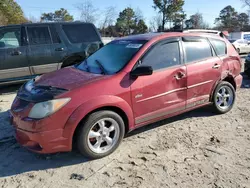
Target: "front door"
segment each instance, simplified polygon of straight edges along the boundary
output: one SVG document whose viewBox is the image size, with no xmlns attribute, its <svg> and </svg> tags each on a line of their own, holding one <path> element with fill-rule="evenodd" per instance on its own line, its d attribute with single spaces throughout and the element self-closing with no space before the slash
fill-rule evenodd
<svg viewBox="0 0 250 188">
<path fill-rule="evenodd" d="M 21 27 L 15 26 L 12 27 L 0 28 L 0 82 L 13 81 L 17 79 L 23 79 L 30 75 L 29 65 L 27 55 L 27 47 L 24 42 L 22 36 L 25 34 L 21 32 Z"/>
<path fill-rule="evenodd" d="M 34 75 L 37 75 L 50 72 L 58 69 L 58 62 L 56 62 L 53 56 L 52 49 L 52 39 L 49 31 L 49 27 L 45 25 L 43 26 L 28 26 L 27 29 L 29 45 L 29 60 L 31 73 Z"/>
<path fill-rule="evenodd" d="M 216 56 L 216 55 L 212 48 L 207 39 L 199 37 L 183 37 L 183 44 L 185 52 L 185 60 L 187 68 L 187 108 L 190 108 L 207 103 L 209 102 L 209 98 L 212 90 L 217 81 L 220 79 L 221 73 L 221 68 L 222 62 L 220 58 Z"/>
<path fill-rule="evenodd" d="M 171 114 L 181 111 L 185 109 L 186 99 L 186 86 L 187 82 L 186 75 L 186 67 L 182 64 L 180 50 L 180 43 L 178 37 L 173 39 L 165 40 L 153 46 L 140 61 L 141 63 L 139 66 L 145 65 L 153 67 L 153 75 L 147 76 L 142 76 L 132 81 L 131 87 L 133 108 L 136 126 L 159 120 Z"/>
</svg>

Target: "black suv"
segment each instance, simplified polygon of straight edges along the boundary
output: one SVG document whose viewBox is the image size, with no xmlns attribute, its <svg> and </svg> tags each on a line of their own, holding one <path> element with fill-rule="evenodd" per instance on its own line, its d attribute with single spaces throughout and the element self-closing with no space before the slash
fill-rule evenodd
<svg viewBox="0 0 250 188">
<path fill-rule="evenodd" d="M 103 43 L 99 33 L 94 25 L 89 23 L 75 22 L 61 22 L 57 23 L 41 23 L 31 24 L 13 25 L 0 27 L 0 85 L 11 83 L 22 82 L 30 79 L 38 75 L 56 70 L 62 67 L 70 66 L 83 60 L 103 46 Z"/>
</svg>

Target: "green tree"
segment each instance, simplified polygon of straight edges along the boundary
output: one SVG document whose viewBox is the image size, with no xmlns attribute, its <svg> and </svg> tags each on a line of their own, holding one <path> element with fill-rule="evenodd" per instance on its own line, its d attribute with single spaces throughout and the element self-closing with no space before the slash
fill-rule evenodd
<svg viewBox="0 0 250 188">
<path fill-rule="evenodd" d="M 185 21 L 186 27 L 188 29 L 207 29 L 209 27 L 207 23 L 204 22 L 203 16 L 202 14 L 198 12 L 199 13 L 197 13 L 193 15 L 191 15 L 189 19 Z"/>
<path fill-rule="evenodd" d="M 20 6 L 13 0 L 1 0 L 0 3 L 0 25 L 14 24 L 18 24 L 22 23 L 27 22 L 27 19 L 26 19 L 22 10 Z"/>
<path fill-rule="evenodd" d="M 244 31 L 249 25 L 249 16 L 245 13 L 240 13 L 238 16 L 237 21 L 238 19 L 238 24 L 241 30 Z"/>
<path fill-rule="evenodd" d="M 215 23 L 217 24 L 219 29 L 225 29 L 229 31 L 232 31 L 236 29 L 238 25 L 238 14 L 235 9 L 231 6 L 229 5 L 220 11 L 219 17 L 215 19 Z"/>
<path fill-rule="evenodd" d="M 136 34 L 142 34 L 147 32 L 148 30 L 148 29 L 147 25 L 146 25 L 144 20 L 140 19 L 136 25 L 133 33 Z"/>
<path fill-rule="evenodd" d="M 185 15 L 184 11 L 182 11 L 174 13 L 173 18 L 174 27 L 172 28 L 175 30 L 183 30 L 184 26 L 184 21 L 186 18 L 186 13 Z"/>
<path fill-rule="evenodd" d="M 61 10 L 57 10 L 53 13 L 54 12 L 48 13 L 43 13 L 41 17 L 41 21 L 44 22 L 48 22 L 53 21 L 57 22 L 62 21 L 72 21 L 74 20 L 73 16 L 69 14 L 67 10 L 63 8 L 59 9 Z"/>
<path fill-rule="evenodd" d="M 173 19 L 174 14 L 180 11 L 182 11 L 182 8 L 184 4 L 184 0 L 153 0 L 154 5 L 153 7 L 154 9 L 159 11 L 159 12 L 162 16 L 162 23 L 161 30 L 163 31 L 165 29 L 165 25 L 168 20 L 171 21 L 171 19 Z"/>
<path fill-rule="evenodd" d="M 121 13 L 120 11 L 119 16 L 117 20 L 116 26 L 119 32 L 120 32 L 124 35 L 130 35 L 135 27 L 136 25 L 136 18 L 134 10 L 131 8 L 128 8 L 124 9 Z"/>
</svg>

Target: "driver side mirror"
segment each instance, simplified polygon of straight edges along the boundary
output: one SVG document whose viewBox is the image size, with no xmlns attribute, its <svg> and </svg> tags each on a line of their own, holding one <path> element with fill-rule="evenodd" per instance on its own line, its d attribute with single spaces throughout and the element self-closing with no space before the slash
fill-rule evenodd
<svg viewBox="0 0 250 188">
<path fill-rule="evenodd" d="M 140 66 L 138 67 L 134 70 L 130 72 L 130 76 L 135 77 L 144 76 L 151 75 L 153 74 L 153 70 L 151 66 Z"/>
</svg>

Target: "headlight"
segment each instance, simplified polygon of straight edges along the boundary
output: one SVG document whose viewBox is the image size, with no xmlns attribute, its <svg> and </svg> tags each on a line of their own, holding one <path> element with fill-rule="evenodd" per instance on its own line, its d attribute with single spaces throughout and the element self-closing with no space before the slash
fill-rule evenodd
<svg viewBox="0 0 250 188">
<path fill-rule="evenodd" d="M 46 117 L 54 113 L 60 109 L 68 103 L 71 99 L 69 98 L 64 98 L 62 99 L 57 99 L 43 102 L 35 104 L 32 108 L 29 114 L 29 118 L 37 119 L 41 119 Z"/>
</svg>

